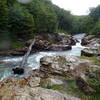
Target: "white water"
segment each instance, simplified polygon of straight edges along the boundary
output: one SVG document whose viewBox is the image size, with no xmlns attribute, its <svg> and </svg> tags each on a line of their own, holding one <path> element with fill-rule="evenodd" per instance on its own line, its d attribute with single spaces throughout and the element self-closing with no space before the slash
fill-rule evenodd
<svg viewBox="0 0 100 100">
<path fill-rule="evenodd" d="M 45 56 L 61 55 L 67 55 L 80 56 L 81 52 L 81 51 L 84 47 L 80 45 L 81 40 L 84 36 L 86 34 L 79 34 L 74 36 L 76 38 L 80 41 L 79 43 L 78 43 L 74 46 L 72 46 L 72 50 L 65 51 L 59 52 L 50 51 L 48 52 L 42 52 L 36 53 L 30 56 L 29 56 L 27 64 L 27 66 L 33 68 L 31 69 L 35 69 L 39 68 L 40 64 L 39 61 L 40 63 L 40 58 L 44 57 Z M 1 80 L 9 76 L 12 76 L 11 71 L 12 67 L 14 67 L 15 65 L 15 67 L 19 65 L 20 63 L 21 60 L 22 62 L 22 57 L 15 57 L 13 58 L 7 57 L 2 60 L 2 61 L 6 63 L 7 64 L 2 65 L 4 64 L 0 64 L 0 80 Z M 10 64 L 10 67 L 8 67 L 8 64 Z"/>
</svg>

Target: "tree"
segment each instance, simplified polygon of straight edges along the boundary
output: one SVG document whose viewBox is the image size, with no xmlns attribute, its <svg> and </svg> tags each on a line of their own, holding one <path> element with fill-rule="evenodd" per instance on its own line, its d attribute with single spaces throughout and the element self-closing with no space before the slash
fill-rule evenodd
<svg viewBox="0 0 100 100">
<path fill-rule="evenodd" d="M 93 34 L 100 35 L 100 18 L 99 21 L 95 24 L 94 28 L 90 31 L 90 34 Z"/>
<path fill-rule="evenodd" d="M 8 24 L 9 22 L 9 30 L 11 34 L 12 39 L 21 38 L 22 38 L 26 39 L 27 37 L 27 39 L 31 37 L 32 35 L 33 33 L 34 35 L 35 30 L 35 26 L 33 16 L 25 9 L 23 8 L 25 7 L 22 7 L 18 4 L 14 5 L 10 10 L 9 19 Z"/>
<path fill-rule="evenodd" d="M 0 40 L 4 40 L 7 39 L 9 34 L 8 29 L 8 16 L 9 10 L 7 6 L 7 0 L 2 0 L 4 1 L 0 0 Z"/>
<path fill-rule="evenodd" d="M 100 5 L 99 5 L 95 8 L 91 8 L 90 10 L 90 14 L 89 15 L 94 18 L 95 22 L 96 21 L 100 18 Z"/>
</svg>

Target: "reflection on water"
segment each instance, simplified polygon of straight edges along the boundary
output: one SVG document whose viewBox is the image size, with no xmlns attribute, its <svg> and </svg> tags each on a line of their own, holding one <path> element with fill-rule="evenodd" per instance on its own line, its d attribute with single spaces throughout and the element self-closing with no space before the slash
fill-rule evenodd
<svg viewBox="0 0 100 100">
<path fill-rule="evenodd" d="M 79 42 L 75 44 L 77 45 L 73 46 L 72 45 L 72 50 L 65 51 L 59 52 L 52 51 L 46 52 L 42 52 L 36 53 L 30 56 L 27 63 L 27 66 L 32 68 L 33 69 L 39 68 L 40 64 L 39 61 L 41 60 L 39 59 L 45 56 L 61 55 L 67 55 L 80 56 L 81 52 L 81 50 L 85 47 L 81 46 L 81 44 L 80 43 L 82 38 L 83 38 L 85 34 L 80 34 L 73 36 L 78 39 Z M 5 63 L 1 64 L 0 65 L 0 79 L 2 79 L 9 76 L 12 76 L 11 71 L 12 67 L 15 67 L 19 65 L 21 60 L 22 60 L 22 57 L 12 57 L 14 58 L 6 57 L 8 58 L 4 58 L 2 61 Z"/>
</svg>

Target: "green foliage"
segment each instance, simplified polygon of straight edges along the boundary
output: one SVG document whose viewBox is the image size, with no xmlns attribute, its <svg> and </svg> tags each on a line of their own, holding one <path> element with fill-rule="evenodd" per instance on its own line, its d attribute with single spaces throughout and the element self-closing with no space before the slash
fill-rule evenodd
<svg viewBox="0 0 100 100">
<path fill-rule="evenodd" d="M 87 26 L 89 27 L 87 30 L 87 31 L 89 34 L 93 34 L 100 35 L 100 5 L 96 6 L 98 7 L 92 8 L 90 9 L 89 18 L 90 16 L 89 20 L 86 21 L 89 22 Z"/>
<path fill-rule="evenodd" d="M 72 31 L 70 32 L 75 33 L 82 33 L 95 34 L 100 35 L 100 5 L 96 6 L 98 7 L 92 8 L 91 7 L 90 11 L 89 15 L 85 16 L 73 16 L 73 18 Z"/>
<path fill-rule="evenodd" d="M 92 30 L 91 29 L 90 34 L 93 34 L 100 35 L 100 19 L 99 19 Z"/>
<path fill-rule="evenodd" d="M 8 25 L 8 17 L 9 9 L 7 7 L 7 0 L 2 0 L 4 1 L 0 0 L 0 40 L 3 41 L 7 39 L 8 39 L 9 35 L 8 28 L 7 23 Z"/>
<path fill-rule="evenodd" d="M 100 17 L 100 5 L 99 5 L 95 8 L 91 8 L 90 10 L 90 14 L 88 14 L 92 17 L 93 17 L 94 20 L 98 20 Z"/>
<path fill-rule="evenodd" d="M 10 10 L 9 19 L 9 23 L 8 21 L 9 25 L 9 30 L 11 34 L 12 39 L 21 38 L 26 38 L 30 37 L 35 30 L 34 20 L 31 14 L 30 13 L 29 14 L 27 10 L 22 7 L 18 4 L 14 5 L 13 6 Z"/>
<path fill-rule="evenodd" d="M 39 33 L 51 33 L 56 32 L 57 26 L 58 25 L 57 21 L 57 17 L 54 11 L 53 12 L 52 3 L 51 2 L 46 0 L 42 0 L 38 1 L 39 0 L 33 0 L 35 1 L 28 5 L 25 5 L 31 14 L 32 14 L 35 21 L 35 25 L 37 29 L 36 32 Z"/>
<path fill-rule="evenodd" d="M 49 86 L 49 85 L 45 88 L 50 89 L 57 90 L 61 92 L 64 91 L 64 90 L 63 86 L 59 85 L 55 85 Z"/>
<path fill-rule="evenodd" d="M 12 41 L 22 38 L 20 39 L 26 40 L 34 37 L 35 33 L 39 33 L 39 34 L 43 33 L 44 34 L 49 33 L 53 33 L 62 32 L 71 34 L 72 33 L 83 33 L 98 34 L 99 36 L 100 32 L 100 5 L 90 10 L 90 14 L 87 16 L 73 16 L 70 12 L 60 8 L 52 3 L 51 0 L 32 0 L 31 2 L 27 3 L 23 4 L 25 3 L 18 2 L 18 0 L 0 0 L 0 41 L 4 41 L 7 40 Z"/>
<path fill-rule="evenodd" d="M 90 86 L 96 90 L 98 92 L 96 93 L 100 93 L 100 79 L 98 78 L 89 78 L 88 83 L 89 81 Z"/>
<path fill-rule="evenodd" d="M 93 61 L 95 65 L 96 65 L 100 66 L 100 59 L 97 59 L 97 57 L 90 57 L 80 56 L 77 58 L 84 59 L 85 59 Z"/>
<path fill-rule="evenodd" d="M 60 92 L 67 93 L 67 94 L 75 96 L 81 98 L 83 100 L 99 100 L 100 96 L 99 94 L 95 94 L 88 96 L 90 95 L 85 95 L 83 91 L 82 91 L 77 87 L 76 82 L 74 79 L 65 78 L 64 81 L 64 85 L 46 85 L 48 86 L 42 88 L 45 88 L 59 91 Z M 89 80 L 89 82 L 90 86 L 94 88 L 94 89 L 98 89 L 100 92 L 100 89 L 98 88 L 97 88 L 100 84 L 100 80 L 99 79 L 94 82 L 96 83 L 92 83 L 95 81 L 93 80 Z"/>
<path fill-rule="evenodd" d="M 11 49 L 22 48 L 24 47 L 24 43 L 22 42 L 17 42 L 19 43 L 15 42 L 13 43 L 12 43 L 10 47 Z"/>
<path fill-rule="evenodd" d="M 86 21 L 84 21 L 86 18 L 86 16 L 73 16 L 72 29 L 72 33 L 83 33 L 84 32 L 84 28 L 83 23 Z"/>
<path fill-rule="evenodd" d="M 58 7 L 54 5 L 54 10 L 56 13 L 58 20 L 58 29 L 64 31 L 65 31 L 70 33 L 72 28 L 72 20 L 73 18 L 70 12 L 71 11 L 67 11 Z"/>
<path fill-rule="evenodd" d="M 20 38 L 23 39 L 28 39 L 33 37 L 34 35 L 34 33 L 55 33 L 59 31 L 57 30 L 61 30 L 65 32 L 71 32 L 72 24 L 72 16 L 69 11 L 67 11 L 58 7 L 55 4 L 54 6 L 50 0 L 32 0 L 31 2 L 24 4 L 20 2 L 18 2 L 18 0 L 0 0 L 0 33 L 0 37 L 8 37 L 12 40 L 16 40 Z"/>
</svg>

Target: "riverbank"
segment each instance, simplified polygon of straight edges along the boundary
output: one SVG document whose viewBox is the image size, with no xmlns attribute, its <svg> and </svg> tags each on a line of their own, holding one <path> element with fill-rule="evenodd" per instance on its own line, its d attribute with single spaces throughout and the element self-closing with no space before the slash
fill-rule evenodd
<svg viewBox="0 0 100 100">
<path fill-rule="evenodd" d="M 93 100 L 99 100 L 99 82 L 98 78 L 100 77 L 100 67 L 96 65 L 94 65 L 94 63 L 88 60 L 82 60 L 76 57 L 72 56 L 47 56 L 40 59 L 40 68 L 36 70 L 32 70 L 34 71 L 29 75 L 26 75 L 22 78 L 9 78 L 5 79 L 1 82 L 0 83 L 0 95 L 2 99 L 0 100 L 34 100 L 40 100 L 41 97 L 44 100 Z M 96 79 L 96 84 L 94 80 L 94 79 Z"/>
<path fill-rule="evenodd" d="M 9 73 L 9 75 L 10 77 L 3 79 L 0 83 L 0 95 L 3 100 L 34 100 L 41 100 L 39 99 L 48 100 L 99 100 L 100 96 L 99 95 L 100 91 L 99 86 L 100 81 L 99 79 L 100 75 L 100 71 L 99 58 L 94 60 L 94 57 L 92 60 L 91 57 L 81 57 L 81 50 L 83 50 L 85 48 L 79 44 L 81 43 L 79 42 L 75 44 L 77 45 L 76 46 L 72 46 L 72 50 L 63 52 L 41 52 L 37 54 L 33 55 L 30 56 L 27 65 L 29 67 L 25 67 L 25 69 L 26 73 L 22 76 L 14 76 L 13 74 L 12 78 Z M 18 65 L 22 59 L 21 57 L 15 58 L 8 58 L 3 60 L 7 63 L 10 63 L 10 67 L 12 62 L 13 62 L 14 66 Z M 80 36 L 78 35 L 79 37 L 76 39 L 81 40 Z M 31 72 L 30 74 L 28 73 L 27 72 L 27 71 Z M 79 57 L 74 57 L 77 56 L 78 56 L 79 53 Z"/>
<path fill-rule="evenodd" d="M 27 66 L 33 69 L 35 69 L 39 68 L 40 64 L 40 62 L 39 62 L 42 57 L 47 56 L 62 55 L 69 55 L 80 56 L 81 55 L 81 51 L 84 47 L 80 45 L 81 41 L 81 40 L 84 36 L 84 34 L 77 34 L 79 35 L 75 35 L 73 38 L 77 39 L 79 42 L 75 43 L 77 44 L 72 46 L 72 50 L 62 51 L 51 51 L 41 52 L 35 53 L 31 55 L 30 56 L 28 59 L 27 63 L 26 64 Z M 22 57 L 18 57 L 14 56 L 13 57 L 7 56 L 9 57 L 3 57 L 5 58 L 1 59 L 0 69 L 2 73 L 1 72 L 0 77 L 5 78 L 7 76 L 13 76 L 11 73 L 11 69 L 21 64 L 19 63 L 22 61 Z M 64 35 L 63 37 L 65 37 Z M 34 48 L 33 49 L 34 51 Z"/>
<path fill-rule="evenodd" d="M 61 34 L 55 35 L 51 34 L 53 35 L 49 34 L 41 34 L 43 35 L 38 35 L 34 37 L 36 40 L 36 41 L 32 49 L 31 53 L 34 53 L 42 51 L 62 51 L 71 50 L 73 45 L 77 45 L 75 44 L 79 41 L 77 39 L 70 35 Z M 1 50 L 0 55 L 1 56 L 23 56 L 27 51 L 29 46 L 32 42 L 33 39 L 30 39 L 30 40 L 23 42 L 25 43 L 18 41 L 15 43 L 14 42 L 12 47 L 11 45 L 11 48 L 8 50 L 7 51 Z"/>
</svg>

